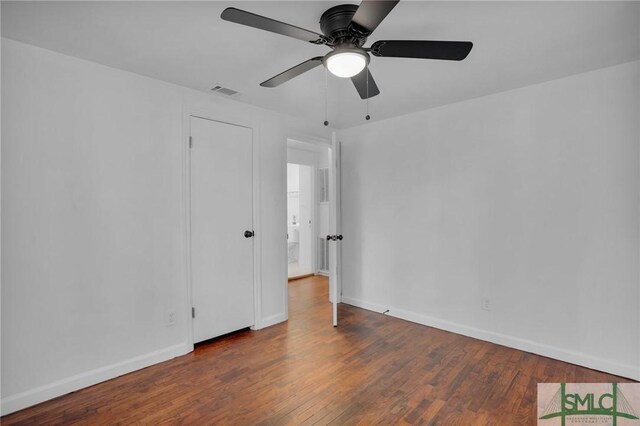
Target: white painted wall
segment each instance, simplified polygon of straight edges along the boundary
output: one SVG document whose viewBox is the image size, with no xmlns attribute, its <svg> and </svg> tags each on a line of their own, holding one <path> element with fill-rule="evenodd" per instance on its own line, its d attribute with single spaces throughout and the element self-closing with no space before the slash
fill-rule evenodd
<svg viewBox="0 0 640 426">
<path fill-rule="evenodd" d="M 292 192 L 299 191 L 299 165 L 295 164 L 287 163 L 287 191 Z M 291 219 L 291 215 L 288 214 L 289 220 Z"/>
<path fill-rule="evenodd" d="M 1 310 L 2 303 L 2 290 L 1 292 L 2 284 L 2 267 L 0 261 L 0 335 L 1 337 L 2 309 Z M 1 195 L 0 197 L 0 235 L 2 235 L 2 222 L 1 218 L 2 214 L 2 206 Z M 2 340 L 0 336 L 0 366 L 2 365 Z M 1 101 L 0 103 L 0 136 L 2 132 L 2 128 L 1 124 L 2 120 L 1 105 Z M 0 81 L 2 81 L 2 59 L 0 54 Z M 1 148 L 0 151 L 0 176 L 2 175 L 1 170 L 2 169 L 1 164 L 2 164 L 1 157 Z M 2 378 L 2 370 L 0 367 L 0 388 L 1 388 Z M 0 391 L 0 414 L 2 414 L 1 401 L 1 389 Z M 2 99 L 2 94 L 1 83 L 0 86 L 0 100 Z M 1 252 L 2 250 L 2 244 L 0 244 L 0 260 L 2 256 Z M 1 6 L 0 9 L 0 24 L 2 20 L 1 17 Z M 1 187 L 1 176 L 0 178 L 0 189 Z M 0 52 L 1 54 L 1 44 L 0 46 Z M 1 28 L 0 31 L 1 34 Z"/>
<path fill-rule="evenodd" d="M 391 314 L 638 378 L 640 321 L 639 268 L 639 64 L 635 62 L 343 131 L 343 299 L 375 309 L 391 308 Z M 189 351 L 186 290 L 182 202 L 183 118 L 185 110 L 198 110 L 220 120 L 253 126 L 259 147 L 260 192 L 257 243 L 261 246 L 262 326 L 286 319 L 286 139 L 293 136 L 329 139 L 329 129 L 221 98 L 4 39 L 2 43 L 2 341 L 2 409 L 5 413 Z M 177 325 L 166 327 L 167 309 L 178 309 Z M 491 311 L 479 310 L 482 295 L 491 297 Z"/>
<path fill-rule="evenodd" d="M 634 62 L 366 125 L 339 132 L 342 149 L 343 301 L 376 310 L 388 309 L 397 316 L 640 380 L 640 208 L 640 62 Z M 490 311 L 480 310 L 482 297 L 490 297 Z"/>
<path fill-rule="evenodd" d="M 259 150 L 260 197 L 256 242 L 261 248 L 261 322 L 263 327 L 286 319 L 286 190 L 286 139 L 295 135 L 329 139 L 332 130 L 225 99 L 8 40 L 2 39 L 2 206 L 2 411 L 6 413 L 61 394 L 189 351 L 187 309 L 183 203 L 183 150 L 185 139 L 184 112 L 196 110 L 212 118 L 253 127 Z M 177 309 L 177 325 L 166 326 L 167 310 Z"/>
<path fill-rule="evenodd" d="M 300 213 L 299 198 L 295 193 L 300 191 L 300 178 L 299 165 L 288 163 L 287 166 L 287 219 L 288 228 L 292 226 L 295 218 L 296 225 L 299 223 Z"/>
</svg>

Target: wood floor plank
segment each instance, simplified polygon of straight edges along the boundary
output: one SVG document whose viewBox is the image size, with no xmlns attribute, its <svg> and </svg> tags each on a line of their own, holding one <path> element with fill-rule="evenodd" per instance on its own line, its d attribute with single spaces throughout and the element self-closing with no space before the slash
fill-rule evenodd
<svg viewBox="0 0 640 426">
<path fill-rule="evenodd" d="M 440 424 L 447 425 L 535 425 L 537 382 L 625 382 L 629 380 L 516 350 L 397 319 L 346 305 L 339 305 L 340 327 L 331 327 L 331 306 L 328 302 L 328 280 L 324 277 L 311 277 L 290 282 L 289 321 L 256 332 L 244 330 L 198 345 L 193 353 L 81 390 L 1 418 L 2 425 L 211 425 L 215 424 L 250 425 Z"/>
</svg>

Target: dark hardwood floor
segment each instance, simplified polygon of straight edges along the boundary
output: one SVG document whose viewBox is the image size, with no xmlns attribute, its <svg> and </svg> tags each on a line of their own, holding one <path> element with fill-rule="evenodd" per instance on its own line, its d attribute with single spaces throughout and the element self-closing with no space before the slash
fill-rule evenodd
<svg viewBox="0 0 640 426">
<path fill-rule="evenodd" d="M 198 425 L 221 424 L 248 425 L 374 424 L 535 425 L 536 383 L 541 382 L 624 382 L 628 380 L 584 368 L 385 316 L 346 305 L 339 306 L 341 326 L 332 328 L 327 280 L 320 276 L 290 282 L 290 321 L 256 332 L 245 330 L 199 345 L 193 353 L 66 395 L 2 418 L 2 425 L 27 424 L 92 424 L 189 424 Z"/>
</svg>

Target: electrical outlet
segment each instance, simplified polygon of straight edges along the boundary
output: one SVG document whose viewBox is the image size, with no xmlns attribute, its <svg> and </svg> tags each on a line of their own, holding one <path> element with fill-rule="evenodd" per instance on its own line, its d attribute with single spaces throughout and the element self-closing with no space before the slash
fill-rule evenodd
<svg viewBox="0 0 640 426">
<path fill-rule="evenodd" d="M 485 296 L 485 297 L 482 298 L 481 305 L 481 309 L 484 310 L 489 311 L 490 309 L 490 298 Z"/>
<path fill-rule="evenodd" d="M 175 310 L 169 310 L 167 316 L 167 325 L 175 325 L 176 323 L 176 314 Z"/>
</svg>

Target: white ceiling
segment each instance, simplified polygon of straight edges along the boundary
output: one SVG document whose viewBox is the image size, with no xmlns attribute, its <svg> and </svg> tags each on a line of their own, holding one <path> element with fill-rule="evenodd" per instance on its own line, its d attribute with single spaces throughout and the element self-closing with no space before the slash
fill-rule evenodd
<svg viewBox="0 0 640 426">
<path fill-rule="evenodd" d="M 203 91 L 219 84 L 241 92 L 237 100 L 320 122 L 324 121 L 324 67 L 319 67 L 277 88 L 261 88 L 258 83 L 304 60 L 327 53 L 329 48 L 223 21 L 218 17 L 224 8 L 233 6 L 319 32 L 318 20 L 324 10 L 341 2 L 275 2 L 271 1 L 249 2 L 4 2 L 2 6 L 2 36 Z M 378 28 L 366 45 L 380 39 L 471 40 L 475 46 L 466 60 L 459 62 L 372 57 L 370 68 L 382 93 L 370 101 L 371 120 L 378 120 L 604 67 L 640 59 L 640 2 L 542 2 L 457 2 L 401 1 Z M 329 119 L 333 127 L 342 128 L 364 123 L 365 104 L 358 96 L 350 81 L 329 76 Z"/>
</svg>

